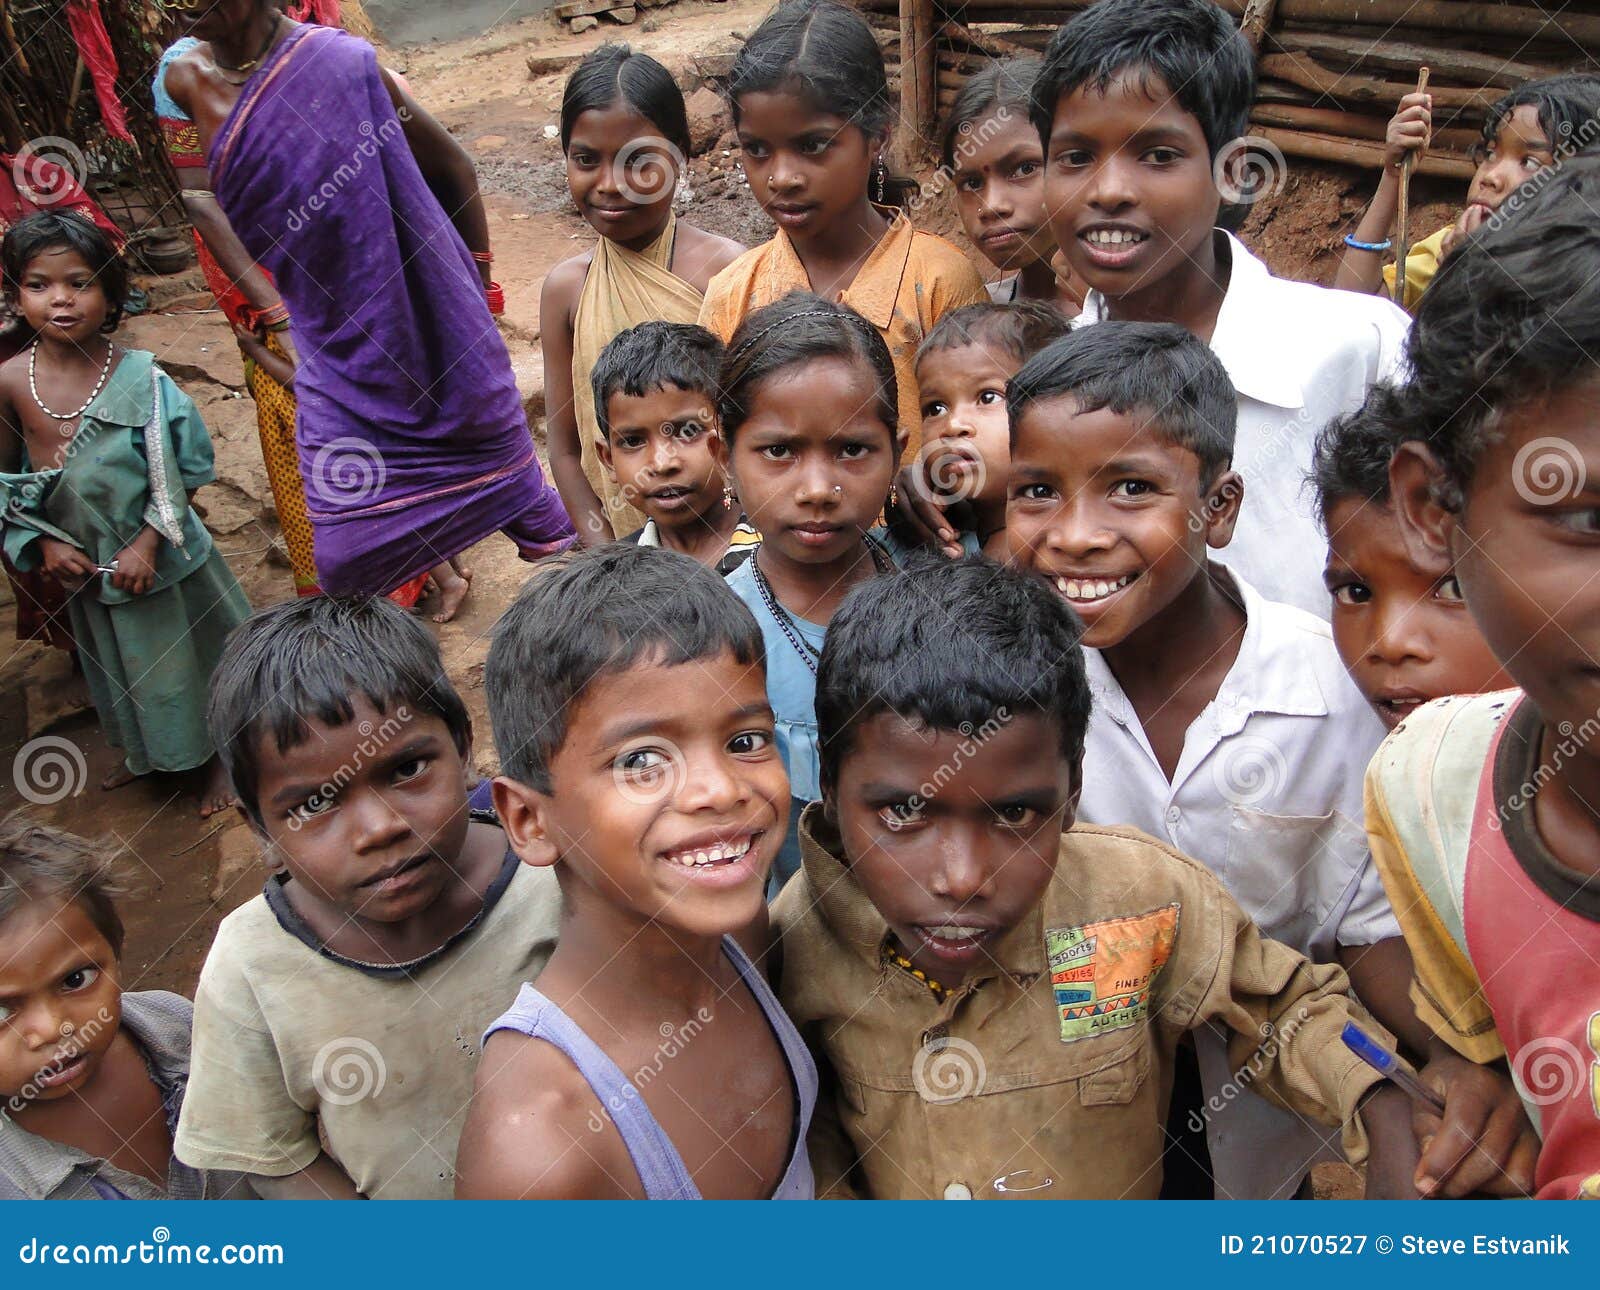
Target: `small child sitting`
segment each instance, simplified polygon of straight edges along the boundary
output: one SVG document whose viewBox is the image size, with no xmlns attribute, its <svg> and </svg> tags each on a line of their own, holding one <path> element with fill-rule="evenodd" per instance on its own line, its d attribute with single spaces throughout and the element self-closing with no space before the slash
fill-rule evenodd
<svg viewBox="0 0 1600 1290">
<path fill-rule="evenodd" d="M 619 498 L 648 517 L 644 526 L 622 540 L 684 553 L 726 575 L 750 558 L 761 538 L 736 505 L 727 473 L 727 454 L 717 414 L 717 377 L 724 347 L 713 334 L 691 323 L 648 322 L 623 330 L 605 346 L 592 370 L 593 404 L 599 431 L 597 454 Z"/>
<path fill-rule="evenodd" d="M 188 1199 L 251 1198 L 250 1189 L 237 1173 L 189 1168 L 174 1155 L 172 1141 L 190 1070 L 190 1002 L 166 991 L 122 992 L 120 963 L 124 931 L 114 900 L 122 892 L 104 846 L 14 814 L 0 823 L 0 1098 L 0 1199 Z"/>
<path fill-rule="evenodd" d="M 932 535 L 948 555 L 982 552 L 1000 560 L 1006 556 L 1005 512 L 1009 465 L 1009 429 L 1005 400 L 1005 384 L 1030 356 L 1067 333 L 1071 325 L 1054 307 L 1036 302 L 969 305 L 943 316 L 917 351 L 916 372 L 922 405 L 922 449 L 906 480 L 905 491 L 926 502 L 937 525 Z"/>
<path fill-rule="evenodd" d="M 1403 306 L 1413 312 L 1447 257 L 1535 174 L 1600 142 L 1600 76 L 1571 74 L 1530 81 L 1496 101 L 1486 114 L 1476 151 L 1478 163 L 1467 193 L 1467 202 L 1457 220 L 1409 247 Z M 1401 166 L 1408 155 L 1420 159 L 1427 151 L 1432 129 L 1432 95 L 1424 92 L 1405 95 L 1387 128 L 1383 171 L 1377 190 L 1354 233 L 1344 236 L 1345 250 L 1333 283 L 1334 287 L 1370 293 L 1382 288 L 1392 298 L 1397 265 L 1382 260 L 1392 246 L 1391 233 L 1397 213 Z"/>
<path fill-rule="evenodd" d="M 804 812 L 804 869 L 773 906 L 781 938 L 783 1004 L 830 1067 L 811 1142 L 820 1195 L 962 1199 L 1000 1196 L 1154 1198 L 1161 1188 L 1163 1132 L 1176 1048 L 1188 1033 L 1214 1024 L 1226 1033 L 1230 1071 L 1299 1115 L 1344 1128 L 1345 1149 L 1359 1162 L 1370 1145 L 1369 1194 L 1405 1192 L 1415 1154 L 1405 1098 L 1342 1046 L 1339 1032 L 1351 1018 L 1380 1034 L 1349 996 L 1344 974 L 1263 937 L 1207 868 L 1135 830 L 1089 826 L 1076 821 L 1091 700 L 1072 612 L 1038 580 L 974 557 L 948 562 L 924 556 L 905 572 L 874 579 L 854 590 L 835 618 L 822 654 L 817 693 L 825 799 Z"/>
<path fill-rule="evenodd" d="M 550 955 L 558 925 L 560 896 L 551 875 L 520 865 L 492 818 L 468 811 L 471 723 L 427 628 L 385 599 L 315 598 L 278 605 L 255 616 L 232 636 L 214 679 L 208 717 L 245 817 L 262 842 L 273 872 L 263 892 L 223 920 L 202 970 L 195 1005 L 193 1070 L 175 1149 L 186 1163 L 243 1170 L 267 1197 L 447 1198 L 452 1194 L 454 1152 L 470 1095 L 482 1029 Z"/>
<path fill-rule="evenodd" d="M 1600 1197 L 1600 1115 L 1593 1065 L 1600 1050 L 1600 747 L 1596 745 L 1596 659 L 1600 657 L 1600 422 L 1594 416 L 1600 343 L 1600 159 L 1571 158 L 1516 218 L 1483 230 L 1457 251 L 1420 302 L 1406 384 L 1374 394 L 1372 412 L 1399 445 L 1391 469 L 1396 510 L 1414 553 L 1455 576 L 1477 627 L 1520 691 L 1452 698 L 1416 710 L 1386 741 L 1369 770 L 1367 824 L 1372 846 L 1416 963 L 1416 1010 L 1442 1043 L 1478 1063 L 1507 1062 L 1542 1138 L 1534 1180 L 1540 1198 Z M 1521 1176 L 1534 1164 L 1524 1152 Z"/>
<path fill-rule="evenodd" d="M 679 554 L 614 544 L 553 560 L 532 579 L 495 630 L 484 682 L 503 771 L 493 782 L 494 803 L 517 852 L 533 871 L 558 878 L 564 905 L 559 945 L 537 987 L 528 984 L 485 1036 L 485 1055 L 460 1147 L 458 1197 L 810 1199 L 814 1187 L 805 1143 L 816 1092 L 816 1073 L 805 1047 L 748 954 L 765 949 L 764 885 L 785 832 L 789 793 L 765 690 L 762 635 L 750 613 L 713 572 Z"/>
<path fill-rule="evenodd" d="M 1007 386 L 1012 430 L 1012 483 L 1006 523 L 1015 560 L 1048 580 L 1081 620 L 1095 711 L 1089 723 L 1080 818 L 1093 824 L 1137 826 L 1209 866 L 1262 931 L 1319 963 L 1340 957 L 1368 1006 L 1405 1040 L 1405 963 L 1367 958 L 1375 942 L 1404 947 L 1360 828 L 1362 775 L 1385 731 L 1344 673 L 1325 623 L 1306 612 L 1265 599 L 1238 575 L 1208 560 L 1209 551 L 1227 546 L 1242 505 L 1252 500 L 1230 466 L 1236 401 L 1220 361 L 1197 337 L 1173 324 L 1105 323 L 1077 331 L 1033 357 Z M 1205 1121 L 1218 1195 L 1260 1198 L 1293 1196 L 1323 1142 L 1308 1126 L 1253 1098 L 1239 1098 Z M 1231 1076 L 1220 1045 L 1201 1038 L 1197 1045 L 1202 1083 L 1212 1096 Z"/>
<path fill-rule="evenodd" d="M 0 248 L 7 300 L 19 309 L 37 339 L 0 370 L 0 492 L 6 556 L 21 570 L 41 569 L 71 593 L 66 606 L 90 694 L 107 740 L 124 759 L 100 784 L 110 790 L 148 773 L 206 770 L 198 814 L 205 818 L 229 806 L 228 786 L 204 720 L 204 691 L 228 633 L 250 613 L 248 601 L 189 499 L 214 477 L 212 443 L 194 404 L 144 350 L 124 350 L 111 339 L 122 313 L 128 281 L 116 248 L 103 231 L 73 213 L 32 214 L 8 230 Z"/>
<path fill-rule="evenodd" d="M 1511 685 L 1470 616 L 1455 575 L 1421 568 L 1411 558 L 1391 499 L 1389 467 L 1395 445 L 1392 433 L 1368 409 L 1334 421 L 1318 436 L 1312 478 L 1329 544 L 1325 581 L 1332 600 L 1331 625 L 1333 642 L 1352 680 L 1390 731 L 1421 705 L 1448 695 L 1485 693 Z"/>
</svg>

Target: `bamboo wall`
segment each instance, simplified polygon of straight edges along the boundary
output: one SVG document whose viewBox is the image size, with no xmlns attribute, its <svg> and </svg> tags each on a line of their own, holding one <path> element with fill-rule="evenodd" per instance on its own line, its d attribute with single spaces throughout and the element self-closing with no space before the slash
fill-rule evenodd
<svg viewBox="0 0 1600 1290">
<path fill-rule="evenodd" d="M 1276 144 L 1287 155 L 1379 168 L 1386 124 L 1403 95 L 1414 90 L 1419 67 L 1428 66 L 1434 105 L 1434 143 L 1418 172 L 1461 178 L 1472 175 L 1471 152 L 1490 102 L 1527 80 L 1566 71 L 1600 71 L 1600 0 L 1573 0 L 1555 12 L 1529 3 L 1494 3 L 1477 0 L 1275 0 L 1216 0 L 1240 21 L 1258 52 L 1259 89 L 1250 131 Z M 856 0 L 878 33 L 900 102 L 903 147 L 930 139 L 965 76 L 993 57 L 1041 52 L 1056 29 L 1090 0 Z M 914 51 L 907 69 L 903 49 Z"/>
</svg>

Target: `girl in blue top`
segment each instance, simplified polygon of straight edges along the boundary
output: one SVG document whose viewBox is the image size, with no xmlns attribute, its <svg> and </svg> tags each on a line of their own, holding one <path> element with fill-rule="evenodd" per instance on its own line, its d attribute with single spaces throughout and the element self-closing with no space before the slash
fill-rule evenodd
<svg viewBox="0 0 1600 1290">
<path fill-rule="evenodd" d="M 721 372 L 720 418 L 729 451 L 730 487 L 764 540 L 757 554 L 728 577 L 728 584 L 750 607 L 762 629 L 767 658 L 767 688 L 794 802 L 788 835 L 773 872 L 774 892 L 800 867 L 796 826 L 803 804 L 820 798 L 818 743 L 814 706 L 816 669 L 828 623 L 852 586 L 894 565 L 875 525 L 892 494 L 895 469 L 905 443 L 899 431 L 896 374 L 887 346 L 874 326 L 854 311 L 809 293 L 795 292 L 748 315 L 731 338 Z"/>
</svg>

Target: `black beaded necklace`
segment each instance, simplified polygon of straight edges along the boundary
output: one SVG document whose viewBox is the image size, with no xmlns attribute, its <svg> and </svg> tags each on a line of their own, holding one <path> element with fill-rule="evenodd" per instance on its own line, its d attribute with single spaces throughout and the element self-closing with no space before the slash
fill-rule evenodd
<svg viewBox="0 0 1600 1290">
<path fill-rule="evenodd" d="M 800 633 L 793 617 L 778 601 L 760 568 L 758 558 L 752 557 L 750 562 L 754 581 L 761 600 L 787 639 L 815 677 L 821 655 Z M 870 533 L 864 533 L 863 537 L 877 572 L 890 572 L 896 566 L 888 553 Z"/>
</svg>

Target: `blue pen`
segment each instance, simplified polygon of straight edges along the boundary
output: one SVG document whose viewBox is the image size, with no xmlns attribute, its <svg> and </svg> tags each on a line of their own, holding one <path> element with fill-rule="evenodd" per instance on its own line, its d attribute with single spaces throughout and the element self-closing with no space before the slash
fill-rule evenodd
<svg viewBox="0 0 1600 1290">
<path fill-rule="evenodd" d="M 1383 1074 L 1411 1097 L 1442 1115 L 1445 1108 L 1443 1099 L 1420 1081 L 1414 1073 L 1394 1054 L 1384 1049 L 1353 1022 L 1346 1022 L 1342 1032 L 1342 1040 L 1348 1048 L 1373 1068 Z"/>
</svg>

